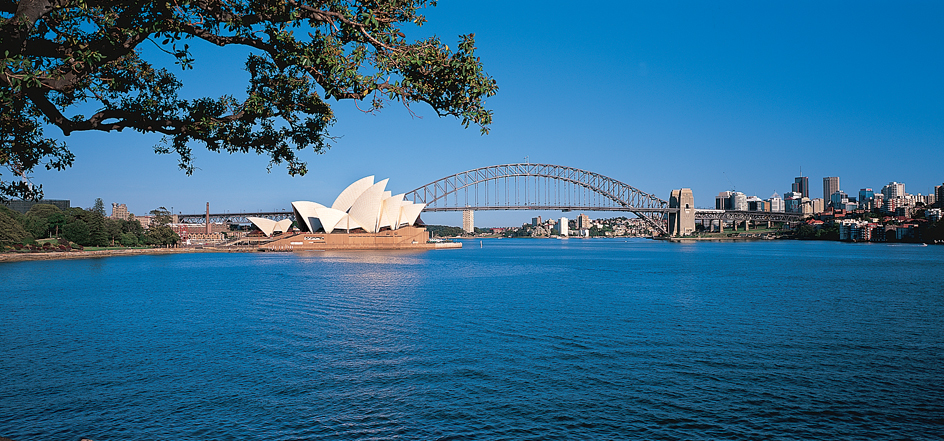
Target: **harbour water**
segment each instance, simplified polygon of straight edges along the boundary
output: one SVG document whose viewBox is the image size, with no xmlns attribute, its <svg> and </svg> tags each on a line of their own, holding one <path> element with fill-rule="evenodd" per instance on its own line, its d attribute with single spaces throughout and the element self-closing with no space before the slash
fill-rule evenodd
<svg viewBox="0 0 944 441">
<path fill-rule="evenodd" d="M 0 435 L 17 440 L 290 440 L 407 439 L 477 440 L 508 439 L 941 439 L 944 424 L 944 247 L 823 242 L 669 243 L 645 240 L 499 240 L 467 242 L 462 250 L 411 252 L 340 252 L 167 255 L 0 264 Z"/>
</svg>

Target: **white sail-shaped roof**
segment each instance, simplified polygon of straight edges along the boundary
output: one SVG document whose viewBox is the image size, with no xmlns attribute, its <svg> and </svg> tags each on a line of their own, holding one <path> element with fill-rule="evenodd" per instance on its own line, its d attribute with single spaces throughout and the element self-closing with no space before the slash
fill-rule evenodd
<svg viewBox="0 0 944 441">
<path fill-rule="evenodd" d="M 374 184 L 374 176 L 368 176 L 353 183 L 343 190 L 336 199 L 330 208 L 344 212 L 348 212 L 360 195 Z"/>
<path fill-rule="evenodd" d="M 278 231 L 284 233 L 289 231 L 293 222 L 291 219 L 283 219 L 283 220 L 276 222 L 276 226 L 274 230 L 274 231 Z"/>
<path fill-rule="evenodd" d="M 355 221 L 366 231 L 372 233 L 376 233 L 379 229 L 378 225 L 382 206 L 383 194 L 388 179 L 385 179 L 371 186 L 360 195 L 354 203 L 348 213 L 353 221 Z"/>
<path fill-rule="evenodd" d="M 297 216 L 302 219 L 297 219 L 299 227 L 301 227 L 303 223 L 307 229 L 312 232 L 316 231 L 322 227 L 317 210 L 318 207 L 323 207 L 323 205 L 307 201 L 296 201 L 291 203 Z"/>
<path fill-rule="evenodd" d="M 426 204 L 418 204 L 405 202 L 401 209 L 400 219 L 399 221 L 401 225 L 406 224 L 412 226 L 416 223 L 416 221 Z"/>
<path fill-rule="evenodd" d="M 331 233 L 334 229 L 341 228 L 346 228 L 348 227 L 340 225 L 341 221 L 348 216 L 345 212 L 322 206 L 317 208 L 318 216 L 326 233 Z"/>
<path fill-rule="evenodd" d="M 414 225 L 425 204 L 415 204 L 405 199 L 403 194 L 394 195 L 385 189 L 388 179 L 373 183 L 374 176 L 369 176 L 359 180 L 345 188 L 330 208 L 314 202 L 304 201 L 291 202 L 299 228 L 312 232 L 323 230 L 327 233 L 342 229 L 348 231 L 359 228 L 371 233 L 377 233 L 383 228 L 397 229 L 405 225 Z M 262 219 L 260 227 L 268 236 L 274 231 L 287 231 L 291 226 L 291 222 L 283 221 L 271 226 L 266 222 L 273 222 Z"/>
<path fill-rule="evenodd" d="M 247 217 L 248 220 L 262 231 L 267 237 L 272 235 L 276 226 L 276 222 L 272 220 L 264 218 L 254 217 Z"/>
<path fill-rule="evenodd" d="M 395 230 L 399 227 L 399 220 L 400 208 L 403 202 L 404 194 L 397 194 L 399 195 L 386 197 L 383 201 L 379 224 L 379 228 L 388 227 Z"/>
</svg>

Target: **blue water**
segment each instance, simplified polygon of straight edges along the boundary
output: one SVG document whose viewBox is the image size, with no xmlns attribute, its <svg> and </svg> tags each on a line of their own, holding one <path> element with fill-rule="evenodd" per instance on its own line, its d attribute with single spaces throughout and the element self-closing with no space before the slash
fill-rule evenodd
<svg viewBox="0 0 944 441">
<path fill-rule="evenodd" d="M 0 435 L 17 440 L 200 440 L 441 439 L 445 440 L 660 439 L 941 439 L 944 427 L 944 247 L 816 242 L 779 242 L 674 244 L 643 240 L 505 240 L 466 241 L 463 250 L 423 252 L 341 252 L 167 255 L 0 264 Z"/>
</svg>

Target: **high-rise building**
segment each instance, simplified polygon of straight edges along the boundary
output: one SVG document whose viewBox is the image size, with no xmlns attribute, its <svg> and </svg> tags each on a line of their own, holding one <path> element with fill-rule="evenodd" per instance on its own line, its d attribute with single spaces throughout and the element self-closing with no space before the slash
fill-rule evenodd
<svg viewBox="0 0 944 441">
<path fill-rule="evenodd" d="M 125 204 L 112 203 L 112 213 L 110 218 L 117 220 L 127 220 L 129 215 L 127 207 Z"/>
<path fill-rule="evenodd" d="M 784 201 L 776 191 L 768 200 L 770 203 L 770 212 L 784 212 Z"/>
<path fill-rule="evenodd" d="M 823 197 L 825 201 L 829 201 L 833 193 L 840 190 L 839 181 L 839 177 L 823 177 Z"/>
<path fill-rule="evenodd" d="M 792 184 L 791 189 L 792 192 L 802 194 L 802 197 L 811 197 L 809 190 L 809 177 L 800 176 L 795 178 L 795 182 Z"/>
<path fill-rule="evenodd" d="M 784 210 L 787 212 L 801 212 L 802 210 L 801 204 L 803 199 L 799 193 L 789 192 L 784 195 Z"/>
<path fill-rule="evenodd" d="M 716 197 L 716 209 L 721 210 L 728 210 L 732 209 L 730 196 L 734 193 L 730 191 L 724 191 L 719 193 Z"/>
<path fill-rule="evenodd" d="M 730 210 L 743 211 L 748 211 L 747 197 L 744 193 L 740 192 L 733 192 L 730 198 L 731 201 L 730 206 Z"/>
<path fill-rule="evenodd" d="M 568 225 L 568 220 L 566 217 L 561 217 L 558 224 L 557 226 L 559 236 L 568 236 L 569 232 Z"/>
<path fill-rule="evenodd" d="M 818 198 L 814 198 L 816 199 L 811 199 L 811 204 L 813 213 L 822 213 L 825 209 L 825 203 L 824 199 Z"/>
<path fill-rule="evenodd" d="M 867 210 L 871 210 L 875 206 L 873 205 L 875 193 L 871 188 L 863 188 L 859 190 L 858 196 L 858 200 L 859 208 Z"/>
<path fill-rule="evenodd" d="M 844 191 L 839 190 L 830 195 L 830 203 L 833 208 L 840 209 L 845 209 L 846 205 L 849 201 L 848 196 Z"/>
<path fill-rule="evenodd" d="M 897 198 L 901 198 L 905 197 L 905 184 L 892 181 L 887 185 L 882 188 L 882 193 L 886 199 Z"/>
<path fill-rule="evenodd" d="M 473 210 L 463 210 L 463 230 L 467 233 L 471 234 L 474 233 L 474 214 Z"/>
<path fill-rule="evenodd" d="M 539 216 L 532 218 L 532 220 L 531 225 L 535 227 L 540 225 L 543 223 L 542 218 L 541 216 Z"/>
<path fill-rule="evenodd" d="M 944 183 L 941 184 L 943 185 L 934 187 L 935 199 L 936 200 L 935 204 L 940 208 L 944 208 Z"/>
<path fill-rule="evenodd" d="M 588 230 L 591 228 L 590 224 L 590 220 L 588 216 L 584 214 L 580 214 L 577 218 L 577 226 L 578 230 Z"/>
</svg>

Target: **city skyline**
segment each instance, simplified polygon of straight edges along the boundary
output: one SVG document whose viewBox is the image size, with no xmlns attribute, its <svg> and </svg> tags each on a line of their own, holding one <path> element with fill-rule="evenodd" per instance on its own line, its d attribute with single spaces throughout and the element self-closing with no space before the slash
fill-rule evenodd
<svg viewBox="0 0 944 441">
<path fill-rule="evenodd" d="M 63 172 L 37 171 L 35 178 L 50 199 L 70 199 L 74 206 L 90 207 L 96 198 L 124 204 L 137 215 L 163 205 L 177 212 L 201 212 L 208 201 L 215 212 L 289 209 L 292 200 L 321 200 L 336 194 L 349 182 L 368 175 L 394 179 L 402 193 L 450 174 L 489 165 L 529 161 L 566 165 L 603 174 L 667 200 L 672 189 L 693 188 L 696 206 L 710 207 L 717 192 L 733 189 L 765 198 L 775 192 L 785 194 L 801 167 L 815 189 L 823 176 L 841 176 L 842 189 L 853 196 L 861 188 L 876 188 L 893 181 L 906 183 L 910 193 L 930 194 L 943 180 L 935 160 L 944 145 L 944 87 L 939 80 L 944 52 L 937 25 L 944 16 L 944 6 L 936 3 L 860 3 L 854 11 L 844 5 L 820 4 L 769 5 L 740 2 L 720 4 L 608 5 L 607 15 L 622 17 L 618 26 L 590 26 L 586 31 L 567 31 L 570 20 L 554 12 L 553 4 L 483 2 L 475 7 L 444 3 L 426 12 L 430 23 L 408 35 L 417 39 L 434 33 L 453 45 L 460 33 L 476 32 L 477 48 L 488 73 L 498 81 L 499 93 L 487 102 L 496 113 L 491 135 L 482 136 L 451 118 L 439 118 L 427 107 L 413 106 L 419 119 L 395 104 L 376 115 L 363 114 L 351 103 L 335 104 L 334 147 L 323 155 L 302 153 L 310 168 L 308 176 L 291 178 L 278 165 L 267 174 L 265 158 L 249 155 L 218 155 L 195 148 L 196 172 L 190 178 L 176 168 L 176 158 L 152 153 L 161 138 L 135 133 L 78 133 L 62 138 L 76 154 L 75 166 Z M 195 42 L 196 69 L 179 74 L 192 96 L 238 94 L 244 89 L 243 52 L 213 50 Z M 533 217 L 510 212 L 478 212 L 475 224 L 503 225 Z M 460 213 L 423 214 L 428 223 L 462 225 Z M 409 159 L 389 153 L 409 150 Z"/>
</svg>

